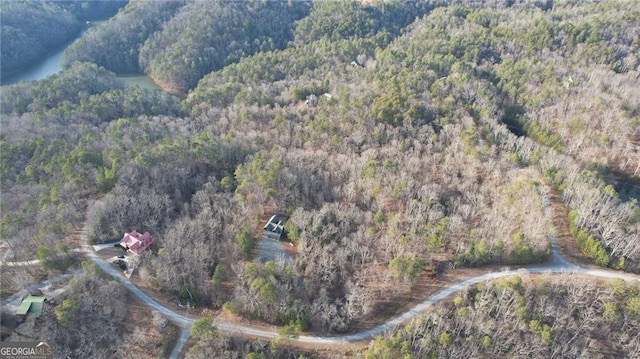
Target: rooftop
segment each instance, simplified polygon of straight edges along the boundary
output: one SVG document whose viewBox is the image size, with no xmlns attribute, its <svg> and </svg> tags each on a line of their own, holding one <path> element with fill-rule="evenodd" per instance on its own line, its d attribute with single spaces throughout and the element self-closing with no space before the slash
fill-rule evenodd
<svg viewBox="0 0 640 359">
<path fill-rule="evenodd" d="M 279 238 L 282 236 L 284 230 L 283 225 L 283 223 L 277 215 L 273 215 L 264 227 L 265 232 L 268 232 L 269 235 L 272 236 Z"/>
<path fill-rule="evenodd" d="M 129 233 L 125 233 L 120 243 L 121 246 L 126 249 L 135 254 L 139 254 L 150 247 L 155 242 L 149 232 L 146 232 L 143 234 L 138 233 L 135 229 Z"/>
<path fill-rule="evenodd" d="M 28 313 L 33 315 L 38 318 L 41 315 L 44 303 L 48 299 L 43 296 L 34 296 L 30 295 L 24 299 L 19 307 L 16 312 L 17 315 L 27 315 Z"/>
</svg>

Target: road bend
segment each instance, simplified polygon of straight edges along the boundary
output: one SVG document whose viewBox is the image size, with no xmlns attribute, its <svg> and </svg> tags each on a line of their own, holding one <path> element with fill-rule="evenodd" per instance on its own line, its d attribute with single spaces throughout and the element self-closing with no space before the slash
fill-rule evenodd
<svg viewBox="0 0 640 359">
<path fill-rule="evenodd" d="M 190 329 L 195 320 L 175 312 L 156 301 L 137 287 L 137 286 L 122 274 L 121 271 L 109 263 L 101 259 L 94 250 L 102 247 L 94 247 L 89 245 L 88 238 L 88 227 L 90 222 L 87 218 L 80 234 L 81 238 L 82 248 L 89 258 L 93 262 L 104 272 L 117 280 L 133 295 L 147 306 L 157 311 L 166 318 L 178 326 L 179 335 L 175 345 L 169 357 L 172 358 L 178 358 L 190 335 Z M 113 244 L 109 244 L 106 246 L 113 246 Z"/>
<path fill-rule="evenodd" d="M 572 274 L 610 279 L 619 278 L 629 281 L 640 281 L 640 276 L 633 274 L 605 269 L 593 269 L 579 266 L 568 261 L 563 257 L 558 247 L 555 232 L 555 228 L 551 228 L 549 235 L 552 257 L 548 263 L 540 265 L 505 269 L 453 282 L 405 312 L 381 324 L 367 330 L 351 334 L 332 336 L 311 336 L 303 335 L 290 339 L 291 342 L 319 345 L 330 345 L 365 342 L 394 329 L 414 318 L 449 296 L 470 286 L 483 282 L 516 275 L 531 274 Z M 120 272 L 120 270 L 100 258 L 96 253 L 100 249 L 113 246 L 113 243 L 102 245 L 90 246 L 88 242 L 88 228 L 91 216 L 88 214 L 81 232 L 81 247 L 73 250 L 83 252 L 105 273 L 116 279 L 132 294 L 147 306 L 157 311 L 178 326 L 179 336 L 169 358 L 178 358 L 190 336 L 190 329 L 195 320 L 178 313 L 156 301 L 141 290 Z M 246 325 L 229 322 L 217 316 L 214 320 L 214 326 L 219 330 L 251 337 L 274 338 L 279 336 L 277 330 L 266 330 Z M 541 184 L 540 191 L 548 223 L 553 223 L 552 212 L 547 185 Z M 2 308 L 17 308 L 28 290 L 23 290 L 2 301 Z M 45 287 L 80 273 L 80 269 L 30 286 L 29 290 Z M 37 264 L 37 260 L 20 262 L 3 262 L 2 266 L 27 266 Z"/>
<path fill-rule="evenodd" d="M 581 267 L 566 260 L 559 251 L 554 233 L 549 234 L 552 252 L 552 260 L 546 264 L 497 271 L 453 282 L 446 287 L 425 299 L 407 311 L 384 323 L 367 330 L 357 333 L 334 336 L 311 336 L 303 335 L 289 339 L 293 342 L 320 345 L 333 345 L 368 341 L 405 323 L 444 299 L 461 290 L 478 283 L 516 275 L 531 274 L 573 274 L 611 279 L 616 278 L 621 278 L 628 281 L 640 281 L 640 276 L 633 274 L 603 269 L 593 269 Z M 174 348 L 170 355 L 171 358 L 178 358 L 190 335 L 190 329 L 195 320 L 175 312 L 156 301 L 137 287 L 116 268 L 98 257 L 93 247 L 89 246 L 87 237 L 89 220 L 87 219 L 81 233 L 83 250 L 94 263 L 103 271 L 119 281 L 122 285 L 147 306 L 157 311 L 177 325 L 180 331 L 178 339 Z M 214 325 L 219 330 L 251 337 L 274 338 L 279 336 L 278 331 L 261 329 L 247 325 L 232 323 L 218 317 L 214 319 Z M 541 193 L 547 216 L 551 219 L 551 209 L 546 187 L 542 184 Z"/>
</svg>

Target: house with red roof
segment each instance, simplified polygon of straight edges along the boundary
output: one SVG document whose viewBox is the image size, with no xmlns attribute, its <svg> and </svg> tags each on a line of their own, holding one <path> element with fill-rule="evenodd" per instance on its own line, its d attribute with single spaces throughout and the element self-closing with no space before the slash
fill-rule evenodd
<svg viewBox="0 0 640 359">
<path fill-rule="evenodd" d="M 151 247 L 154 242 L 152 237 L 148 231 L 143 234 L 138 233 L 135 229 L 129 233 L 125 233 L 120 243 L 120 246 L 132 253 L 138 255 L 147 249 Z"/>
</svg>

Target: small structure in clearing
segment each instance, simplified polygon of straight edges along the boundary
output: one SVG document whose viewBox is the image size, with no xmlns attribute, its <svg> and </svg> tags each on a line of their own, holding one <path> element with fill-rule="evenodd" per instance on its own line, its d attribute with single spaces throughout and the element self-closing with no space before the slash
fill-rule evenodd
<svg viewBox="0 0 640 359">
<path fill-rule="evenodd" d="M 17 315 L 25 316 L 29 313 L 35 317 L 39 317 L 41 314 L 44 306 L 44 302 L 48 299 L 43 296 L 36 296 L 30 295 L 24 299 L 19 307 L 16 312 Z"/>
<path fill-rule="evenodd" d="M 120 243 L 120 246 L 132 253 L 138 255 L 153 245 L 154 241 L 152 237 L 148 231 L 143 234 L 138 233 L 135 229 L 133 231 L 129 233 L 125 233 Z"/>
<path fill-rule="evenodd" d="M 305 104 L 309 106 L 313 106 L 317 105 L 318 101 L 318 97 L 314 94 L 309 94 L 311 95 L 306 96 Z"/>
<path fill-rule="evenodd" d="M 284 232 L 283 223 L 277 215 L 273 215 L 264 227 L 264 236 L 267 238 L 275 239 L 279 240 Z"/>
<path fill-rule="evenodd" d="M 293 246 L 290 242 L 285 244 L 282 240 L 284 234 L 284 221 L 277 215 L 272 215 L 264 227 L 262 238 L 257 243 L 255 250 L 255 254 L 257 259 L 264 263 L 268 261 L 272 261 L 277 262 L 282 260 L 286 265 L 293 266 L 294 264 L 294 257 L 296 253 L 295 248 L 290 248 Z"/>
</svg>

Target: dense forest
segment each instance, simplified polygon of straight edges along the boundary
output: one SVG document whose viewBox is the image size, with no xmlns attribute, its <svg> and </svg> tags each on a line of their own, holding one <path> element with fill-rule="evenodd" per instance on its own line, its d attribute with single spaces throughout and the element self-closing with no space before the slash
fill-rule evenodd
<svg viewBox="0 0 640 359">
<path fill-rule="evenodd" d="M 133 2 L 127 5 L 118 15 L 111 18 L 97 29 L 91 29 L 83 36 L 66 49 L 63 55 L 62 64 L 63 68 L 67 68 L 77 61 L 79 62 L 90 61 L 115 73 L 133 73 L 140 72 L 138 61 L 140 49 L 147 38 L 160 29 L 161 25 L 171 17 L 183 3 L 178 1 L 149 2 Z"/>
<path fill-rule="evenodd" d="M 281 1 L 251 2 L 207 1 L 192 1 L 188 2 L 168 1 L 159 3 L 139 1 L 130 3 L 104 26 L 91 32 L 73 45 L 64 55 L 63 66 L 69 66 L 77 61 L 90 61 L 116 72 L 143 72 L 149 75 L 166 90 L 173 93 L 183 93 L 194 87 L 202 76 L 254 53 L 284 48 L 292 38 L 293 23 L 308 14 L 310 3 L 305 1 L 285 2 Z"/>
<path fill-rule="evenodd" d="M 41 259 L 52 275 L 73 265 L 65 238 L 82 225 L 89 209 L 91 242 L 111 243 L 133 228 L 154 233 L 156 250 L 142 255 L 137 275 L 143 284 L 200 308 L 219 309 L 249 319 L 280 325 L 288 332 L 313 331 L 327 333 L 349 332 L 412 292 L 420 280 L 453 268 L 541 263 L 549 259 L 554 228 L 548 209 L 548 193 L 553 190 L 564 204 L 568 235 L 594 265 L 640 273 L 640 42 L 640 7 L 635 1 L 465 1 L 315 2 L 131 1 L 107 22 L 88 31 L 65 51 L 62 72 L 42 80 L 1 87 L 0 161 L 2 220 L 0 234 L 14 260 Z M 487 284 L 394 334 L 376 341 L 367 355 L 504 356 L 508 353 L 534 357 L 591 355 L 582 342 L 566 337 L 574 326 L 597 337 L 593 349 L 639 322 L 626 314 L 625 300 L 590 283 L 558 282 L 541 295 L 543 285 Z M 286 238 L 296 247 L 294 261 L 261 262 L 253 250 L 265 220 L 273 213 L 285 218 Z M 200 345 L 189 354 L 194 358 L 216 356 L 217 350 L 236 350 L 244 356 L 254 344 L 204 330 L 202 339 L 216 342 L 215 346 Z M 547 318 L 544 313 L 559 310 L 562 295 L 564 301 L 613 302 L 618 317 L 599 321 L 600 307 L 590 304 L 561 318 Z M 139 72 L 150 75 L 165 91 L 127 87 L 115 75 Z M 505 320 L 522 333 L 509 338 L 509 330 L 484 342 L 490 326 Z M 637 340 L 617 341 L 614 348 L 628 357 L 639 350 Z M 17 55 L 5 37 L 5 12 L 3 7 L 2 59 Z M 50 7 L 25 2 L 8 5 L 23 11 Z M 78 15 L 52 16 L 58 21 L 78 22 Z M 525 315 L 506 309 L 519 303 L 527 307 Z"/>
<path fill-rule="evenodd" d="M 48 52 L 71 40 L 80 32 L 85 21 L 107 18 L 116 13 L 119 8 L 125 5 L 127 1 L 67 1 L 63 2 L 55 1 L 3 1 L 0 5 L 0 11 L 2 15 L 2 22 L 0 26 L 1 68 L 1 74 L 6 75 L 21 69 L 41 58 Z"/>
<path fill-rule="evenodd" d="M 515 357 L 547 358 L 552 357 L 582 357 L 597 358 L 620 357 L 637 357 L 640 353 L 640 341 L 637 334 L 640 329 L 640 298 L 638 285 L 630 285 L 623 280 L 613 280 L 606 283 L 595 283 L 591 280 L 572 277 L 561 279 L 551 277 L 529 278 L 515 277 L 477 286 L 460 293 L 449 303 L 437 306 L 433 311 L 412 322 L 407 326 L 375 340 L 366 354 L 366 358 Z"/>
</svg>

